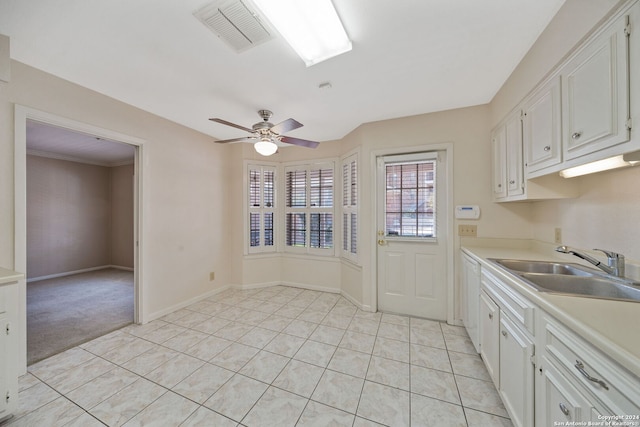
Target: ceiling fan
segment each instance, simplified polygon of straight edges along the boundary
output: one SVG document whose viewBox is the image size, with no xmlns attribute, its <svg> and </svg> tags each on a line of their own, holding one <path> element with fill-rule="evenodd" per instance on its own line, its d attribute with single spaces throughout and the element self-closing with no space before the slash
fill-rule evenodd
<svg viewBox="0 0 640 427">
<path fill-rule="evenodd" d="M 310 148 L 314 148 L 318 146 L 319 142 L 281 135 L 284 133 L 294 130 L 303 126 L 301 123 L 291 118 L 275 125 L 269 122 L 269 120 L 273 114 L 270 110 L 263 109 L 258 111 L 263 121 L 253 125 L 251 129 L 219 118 L 210 118 L 209 120 L 222 124 L 240 129 L 252 134 L 244 137 L 214 141 L 218 143 L 249 142 L 255 142 L 254 147 L 259 154 L 266 156 L 272 155 L 276 152 L 278 147 L 276 141 Z"/>
</svg>

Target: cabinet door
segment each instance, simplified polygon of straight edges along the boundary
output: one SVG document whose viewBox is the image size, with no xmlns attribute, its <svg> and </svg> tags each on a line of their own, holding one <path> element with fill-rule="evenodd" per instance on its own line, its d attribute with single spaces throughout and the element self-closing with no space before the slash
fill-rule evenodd
<svg viewBox="0 0 640 427">
<path fill-rule="evenodd" d="M 523 141 L 525 152 L 525 162 L 527 173 L 534 172 L 560 163 L 562 159 L 561 140 L 561 104 L 560 77 L 551 80 L 537 91 L 526 103 L 524 107 L 523 124 Z"/>
<path fill-rule="evenodd" d="M 541 363 L 541 368 L 538 374 L 536 386 L 536 426 L 540 427 L 544 427 L 556 425 L 567 425 L 578 422 L 587 421 L 592 420 L 592 413 L 597 414 L 598 412 L 589 402 L 587 398 L 576 389 L 570 383 L 547 359 L 543 357 Z"/>
<path fill-rule="evenodd" d="M 534 427 L 534 366 L 531 359 L 534 353 L 534 343 L 517 327 L 515 323 L 502 313 L 500 317 L 500 384 L 499 391 L 504 404 L 510 415 L 514 426 L 527 427 Z"/>
<path fill-rule="evenodd" d="M 519 110 L 509 118 L 505 124 L 506 154 L 506 173 L 507 197 L 517 196 L 524 194 L 524 178 L 523 167 L 522 144 L 522 124 L 521 113 Z"/>
<path fill-rule="evenodd" d="M 475 348 L 478 353 L 480 348 L 479 343 L 478 319 L 479 307 L 480 271 L 480 267 L 479 263 L 462 253 L 462 267 L 463 296 L 462 300 L 464 306 L 462 310 L 463 316 L 463 321 L 468 334 Z"/>
<path fill-rule="evenodd" d="M 504 126 L 501 126 L 496 129 L 492 137 L 493 179 L 493 195 L 494 199 L 500 199 L 506 197 L 507 193 L 506 180 L 507 171 L 506 173 L 506 130 Z"/>
<path fill-rule="evenodd" d="M 612 25 L 602 34 L 594 40 L 569 63 L 562 72 L 563 90 L 563 143 L 565 159 L 571 159 L 603 149 L 629 140 L 630 134 L 627 124 L 629 113 L 628 38 L 625 30 L 629 17 L 623 17 Z"/>
<path fill-rule="evenodd" d="M 499 308 L 491 298 L 482 290 L 480 296 L 479 318 L 480 342 L 480 354 L 491 377 L 497 389 L 499 389 L 500 380 L 499 361 L 500 363 L 499 342 L 500 329 L 499 319 L 500 317 Z"/>
</svg>

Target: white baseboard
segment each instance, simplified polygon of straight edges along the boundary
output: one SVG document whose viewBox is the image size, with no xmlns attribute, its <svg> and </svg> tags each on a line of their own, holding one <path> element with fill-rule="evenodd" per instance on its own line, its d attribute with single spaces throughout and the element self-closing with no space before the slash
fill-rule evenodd
<svg viewBox="0 0 640 427">
<path fill-rule="evenodd" d="M 110 265 L 107 267 L 112 268 L 125 271 L 134 271 L 134 269 L 133 267 L 129 267 L 116 265 Z"/>
<path fill-rule="evenodd" d="M 193 298 L 183 301 L 179 303 L 156 312 L 152 313 L 148 316 L 148 320 L 145 323 L 161 318 L 161 317 L 200 301 L 222 292 L 232 287 L 228 285 L 210 291 Z"/>
<path fill-rule="evenodd" d="M 83 273 L 110 268 L 113 266 L 107 265 L 103 265 L 105 266 L 100 266 L 83 269 L 54 274 L 48 275 L 32 278 L 27 278 L 27 283 L 38 281 L 55 278 L 73 275 Z"/>
</svg>

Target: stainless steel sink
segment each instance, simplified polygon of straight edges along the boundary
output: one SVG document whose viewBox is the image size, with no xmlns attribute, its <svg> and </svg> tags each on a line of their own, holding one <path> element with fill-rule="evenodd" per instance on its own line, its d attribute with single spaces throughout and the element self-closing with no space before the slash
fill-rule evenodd
<svg viewBox="0 0 640 427">
<path fill-rule="evenodd" d="M 612 276 L 594 269 L 577 264 L 540 261 L 534 261 L 507 259 L 488 259 L 500 267 L 520 277 L 529 285 L 538 291 L 557 294 L 574 295 L 595 298 L 621 300 L 640 302 L 640 283 L 628 279 Z"/>
<path fill-rule="evenodd" d="M 539 261 L 516 260 L 508 259 L 493 259 L 491 260 L 510 270 L 527 273 L 538 273 L 562 275 L 592 276 L 595 271 L 592 269 L 576 264 Z"/>
</svg>

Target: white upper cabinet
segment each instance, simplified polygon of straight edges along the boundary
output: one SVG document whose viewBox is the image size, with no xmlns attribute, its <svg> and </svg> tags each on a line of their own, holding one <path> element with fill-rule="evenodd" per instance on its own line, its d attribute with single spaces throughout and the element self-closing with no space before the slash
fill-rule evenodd
<svg viewBox="0 0 640 427">
<path fill-rule="evenodd" d="M 525 151 L 525 161 L 527 176 L 531 173 L 547 167 L 559 164 L 562 160 L 561 135 L 561 102 L 560 77 L 555 77 L 535 92 L 524 104 L 523 129 L 523 136 Z"/>
<path fill-rule="evenodd" d="M 493 175 L 493 195 L 495 200 L 522 198 L 525 192 L 525 187 L 523 167 L 522 142 L 521 111 L 517 111 L 508 116 L 504 122 L 494 130 L 492 137 Z"/>
<path fill-rule="evenodd" d="M 492 145 L 493 175 L 492 174 L 493 196 L 494 199 L 501 199 L 507 196 L 506 187 L 506 170 L 507 166 L 506 161 L 506 134 L 504 126 L 500 126 L 493 132 L 491 141 Z"/>
<path fill-rule="evenodd" d="M 524 181 L 522 148 L 523 144 L 522 140 L 521 113 L 517 112 L 507 120 L 505 125 L 507 162 L 507 167 L 506 174 L 507 196 L 511 197 L 523 195 L 525 190 Z"/>
<path fill-rule="evenodd" d="M 503 169 L 494 169 L 494 201 L 535 200 L 573 196 L 571 189 L 557 193 L 548 190 L 564 186 L 556 182 L 548 183 L 550 177 L 565 169 L 640 150 L 640 134 L 632 122 L 640 122 L 640 53 L 640 30 L 640 0 L 628 0 L 603 23 L 598 27 L 559 64 L 500 123 L 493 135 L 494 162 L 500 154 L 505 165 Z M 509 137 L 505 128 L 511 117 L 522 113 L 523 184 L 517 188 L 517 174 L 509 175 L 517 155 L 510 156 Z M 500 144 L 504 144 L 504 154 L 496 153 L 496 148 L 501 148 Z M 499 132 L 504 132 L 503 141 L 496 137 Z M 521 195 L 516 195 L 515 191 L 522 191 Z"/>
<path fill-rule="evenodd" d="M 563 92 L 563 101 L 562 105 L 563 125 L 562 139 L 565 159 L 569 160 L 629 141 L 631 130 L 627 127 L 629 118 L 629 52 L 628 40 L 629 16 L 625 15 L 612 23 L 596 38 L 589 43 L 563 67 L 561 73 Z"/>
</svg>

